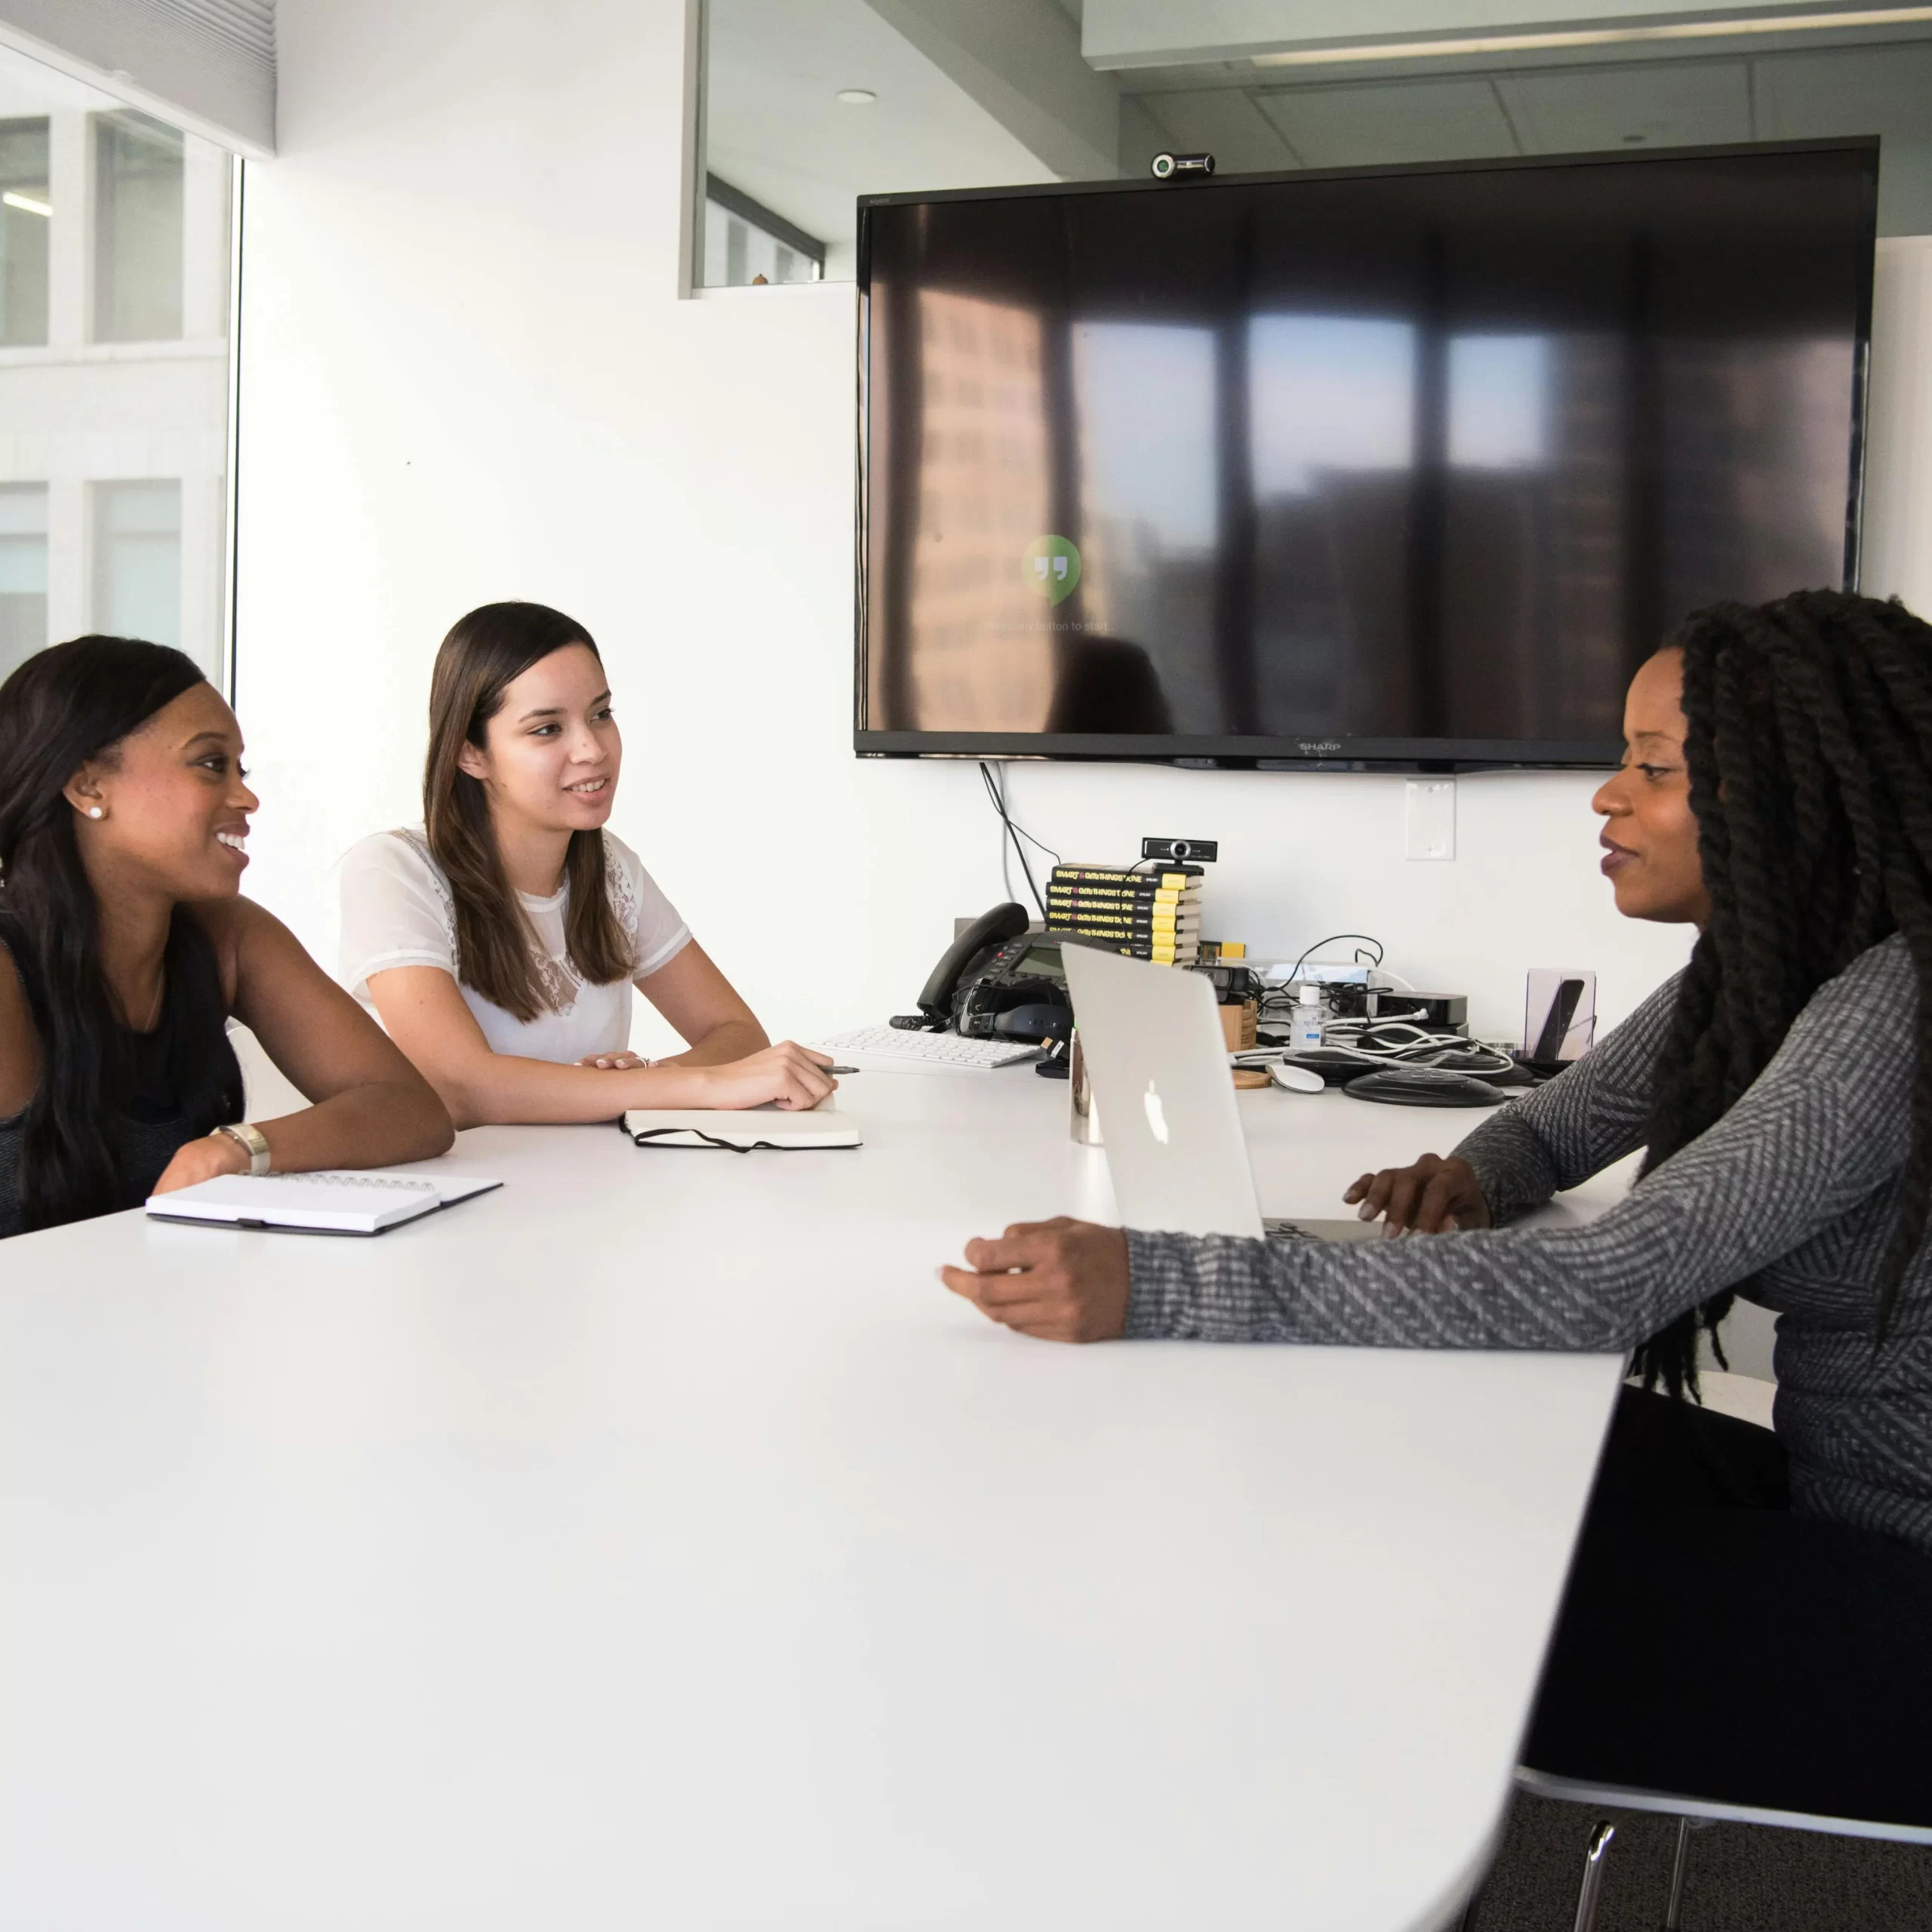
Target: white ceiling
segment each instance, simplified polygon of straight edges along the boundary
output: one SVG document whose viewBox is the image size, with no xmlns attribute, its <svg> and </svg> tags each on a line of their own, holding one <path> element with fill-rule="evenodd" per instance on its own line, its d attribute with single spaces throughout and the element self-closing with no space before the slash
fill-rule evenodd
<svg viewBox="0 0 1932 1932">
<path fill-rule="evenodd" d="M 1884 232 L 1932 232 L 1932 39 L 1878 47 L 1812 51 L 1756 57 L 1518 69 L 1496 73 L 1267 86 L 1251 69 L 1242 84 L 1140 92 L 1135 99 L 1149 118 L 1143 139 L 1213 151 L 1223 173 L 1703 143 L 1874 134 L 1882 137 L 1880 225 Z M 1123 152 L 1124 171 L 1138 171 L 1139 155 Z"/>
<path fill-rule="evenodd" d="M 1883 137 L 1880 226 L 1884 233 L 1932 233 L 1932 32 L 1922 38 L 1872 45 L 1696 54 L 1684 58 L 1495 60 L 1488 72 L 1423 63 L 1335 74 L 1219 61 L 1121 72 L 1121 172 L 1138 175 L 1158 148 L 1209 149 L 1223 174 L 1863 134 Z M 1013 134 L 860 0 L 711 0 L 710 165 L 715 172 L 832 246 L 830 272 L 850 274 L 854 197 L 863 192 L 1009 184 L 1057 178 Z M 840 106 L 833 97 L 849 86 L 872 89 L 878 100 L 866 109 Z M 1032 0 L 1078 19 L 1084 0 Z"/>
<path fill-rule="evenodd" d="M 1332 75 L 1353 56 L 1355 66 L 1371 70 L 1405 60 L 1390 50 L 1420 42 L 1435 44 L 1437 55 L 1481 68 L 1497 65 L 1497 38 L 1571 34 L 1580 45 L 1537 47 L 1527 56 L 1542 63 L 1573 56 L 1594 62 L 1614 45 L 1620 57 L 1675 59 L 1684 52 L 1741 54 L 1770 46 L 1835 45 L 1914 38 L 1924 26 L 1908 19 L 1914 0 L 1087 0 L 1083 9 L 1082 54 L 1096 70 L 1143 75 L 1216 68 L 1322 70 Z M 1475 52 L 1442 52 L 1443 43 L 1475 42 Z"/>
<path fill-rule="evenodd" d="M 829 270 L 848 275 L 858 193 L 1051 181 L 1057 177 L 1033 154 L 860 0 L 710 0 L 707 125 L 709 171 L 844 254 Z M 864 88 L 878 96 L 873 105 L 856 108 L 837 103 L 838 91 Z"/>
</svg>

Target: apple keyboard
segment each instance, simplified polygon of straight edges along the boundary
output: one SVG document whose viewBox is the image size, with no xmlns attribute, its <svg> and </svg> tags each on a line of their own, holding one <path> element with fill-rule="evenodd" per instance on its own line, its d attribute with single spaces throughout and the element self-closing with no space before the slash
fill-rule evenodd
<svg viewBox="0 0 1932 1932">
<path fill-rule="evenodd" d="M 1032 1044 L 1015 1041 L 968 1038 L 950 1032 L 937 1033 L 870 1026 L 826 1037 L 808 1044 L 863 1070 L 954 1072 L 989 1071 L 1038 1057 L 1039 1048 Z"/>
</svg>

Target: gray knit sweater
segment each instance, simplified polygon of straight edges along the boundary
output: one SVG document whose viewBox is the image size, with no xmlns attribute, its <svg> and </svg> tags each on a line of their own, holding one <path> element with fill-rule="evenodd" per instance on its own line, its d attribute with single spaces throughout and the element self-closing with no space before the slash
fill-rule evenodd
<svg viewBox="0 0 1932 1932">
<path fill-rule="evenodd" d="M 1776 1429 L 1790 1457 L 1795 1507 L 1898 1537 L 1932 1554 L 1932 1243 L 1911 1264 L 1884 1348 L 1874 1346 L 1877 1286 L 1908 1144 L 1918 984 L 1903 939 L 1877 945 L 1812 997 L 1767 1069 L 1718 1123 L 1637 1184 L 1622 1203 L 1585 1227 L 1509 1227 L 1506 1224 L 1641 1146 L 1657 1057 L 1667 1030 L 1678 982 L 1669 982 L 1571 1070 L 1491 1116 L 1456 1149 L 1477 1172 L 1497 1229 L 1426 1238 L 1337 1245 L 1130 1232 L 1129 1336 L 1406 1346 L 1623 1351 L 1727 1286 L 1777 1313 Z"/>
</svg>

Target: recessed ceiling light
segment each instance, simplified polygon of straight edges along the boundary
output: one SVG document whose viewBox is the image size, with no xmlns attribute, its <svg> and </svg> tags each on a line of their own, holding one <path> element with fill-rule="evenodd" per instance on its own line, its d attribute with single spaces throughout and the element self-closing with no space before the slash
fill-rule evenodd
<svg viewBox="0 0 1932 1932">
<path fill-rule="evenodd" d="M 840 90 L 835 97 L 839 103 L 851 106 L 868 106 L 874 103 L 878 97 L 874 91 L 868 89 L 854 88 Z"/>
</svg>

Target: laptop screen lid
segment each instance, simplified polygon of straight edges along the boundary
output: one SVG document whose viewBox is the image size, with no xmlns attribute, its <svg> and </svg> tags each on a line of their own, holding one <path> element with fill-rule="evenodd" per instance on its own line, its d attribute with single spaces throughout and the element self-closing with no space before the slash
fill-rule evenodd
<svg viewBox="0 0 1932 1932">
<path fill-rule="evenodd" d="M 1263 1229 L 1214 989 L 1204 975 L 1069 943 L 1062 954 L 1085 1064 L 1099 1108 L 1106 1158 L 1123 1225 L 1139 1229 L 1262 1238 Z"/>
</svg>

